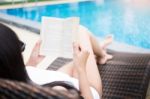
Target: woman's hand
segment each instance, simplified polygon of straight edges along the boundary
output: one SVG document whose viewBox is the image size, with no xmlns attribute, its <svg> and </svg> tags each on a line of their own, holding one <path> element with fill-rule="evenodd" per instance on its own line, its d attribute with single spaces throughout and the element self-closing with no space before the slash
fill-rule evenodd
<svg viewBox="0 0 150 99">
<path fill-rule="evenodd" d="M 46 56 L 39 55 L 40 51 L 41 42 L 43 41 L 40 40 L 38 41 L 37 41 L 33 49 L 29 59 L 26 65 L 29 66 L 35 66 L 41 62 L 45 57 Z"/>
<path fill-rule="evenodd" d="M 73 48 L 74 56 L 73 54 L 74 58 L 73 56 L 74 65 L 76 66 L 77 70 L 82 70 L 80 69 L 85 70 L 86 70 L 86 65 L 89 54 L 89 52 L 85 50 L 82 49 L 79 45 L 80 44 L 74 43 L 73 44 Z"/>
</svg>

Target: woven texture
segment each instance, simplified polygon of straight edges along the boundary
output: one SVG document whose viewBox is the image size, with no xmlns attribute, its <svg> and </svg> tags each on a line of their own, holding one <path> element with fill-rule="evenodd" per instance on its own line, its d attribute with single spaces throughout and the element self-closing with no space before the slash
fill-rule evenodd
<svg viewBox="0 0 150 99">
<path fill-rule="evenodd" d="M 111 51 L 108 52 L 110 53 L 114 56 L 112 60 L 108 61 L 105 65 L 99 65 L 99 71 L 102 79 L 103 89 L 103 94 L 102 98 L 105 99 L 145 99 L 146 94 L 150 77 L 150 55 L 146 54 L 140 54 L 126 53 Z M 47 68 L 49 69 L 56 70 L 62 66 L 70 61 L 71 61 L 71 59 L 63 58 L 64 57 L 59 57 Z"/>
<path fill-rule="evenodd" d="M 21 82 L 14 81 L 8 80 L 0 79 L 0 99 L 81 99 L 74 96 L 75 91 L 74 93 L 70 93 L 61 91 L 61 93 L 59 90 L 59 92 L 52 89 L 50 89 L 52 88 L 47 86 L 45 87 L 39 86 L 37 85 L 29 84 Z"/>
</svg>

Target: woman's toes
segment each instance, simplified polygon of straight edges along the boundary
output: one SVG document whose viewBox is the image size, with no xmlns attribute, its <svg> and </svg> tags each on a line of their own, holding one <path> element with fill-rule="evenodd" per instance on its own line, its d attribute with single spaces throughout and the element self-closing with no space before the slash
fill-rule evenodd
<svg viewBox="0 0 150 99">
<path fill-rule="evenodd" d="M 100 58 L 98 61 L 98 64 L 105 64 L 107 60 L 106 57 L 102 57 L 104 58 Z"/>
<path fill-rule="evenodd" d="M 107 61 L 108 60 L 109 60 L 113 58 L 113 56 L 108 54 L 106 56 Z"/>
<path fill-rule="evenodd" d="M 105 49 L 106 49 L 107 46 L 112 43 L 113 39 L 113 36 L 112 35 L 108 35 L 104 40 L 101 45 L 102 48 Z"/>
<path fill-rule="evenodd" d="M 102 58 L 97 58 L 97 60 L 98 64 L 104 64 L 109 60 L 113 58 L 113 56 L 108 54 L 106 55 Z"/>
<path fill-rule="evenodd" d="M 109 35 L 104 39 L 108 42 L 106 43 L 111 43 L 113 40 L 113 35 Z"/>
</svg>

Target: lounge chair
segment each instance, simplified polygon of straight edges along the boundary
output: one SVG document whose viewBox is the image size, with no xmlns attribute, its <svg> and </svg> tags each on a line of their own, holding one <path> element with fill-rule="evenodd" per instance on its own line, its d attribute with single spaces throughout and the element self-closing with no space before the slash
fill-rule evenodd
<svg viewBox="0 0 150 99">
<path fill-rule="evenodd" d="M 117 52 L 110 50 L 107 52 L 111 53 L 114 57 L 113 59 L 109 61 L 104 65 L 99 65 L 99 69 L 102 80 L 103 88 L 103 94 L 102 98 L 105 99 L 145 99 L 148 86 L 150 78 L 150 54 L 137 54 L 131 53 Z M 64 57 L 59 57 L 47 68 L 50 70 L 56 70 L 62 66 L 62 65 L 67 63 L 67 62 L 71 61 L 71 59 L 63 58 Z"/>
<path fill-rule="evenodd" d="M 99 65 L 99 70 L 102 78 L 103 86 L 103 94 L 102 98 L 105 99 L 145 99 L 149 81 L 150 77 L 150 54 L 135 54 L 118 52 L 112 51 L 108 51 L 114 55 L 114 58 L 106 63 L 105 65 Z M 14 81 L 4 80 L 5 79 L 0 79 L 0 99 L 46 99 L 50 99 L 50 97 L 53 97 L 54 91 L 49 88 L 44 88 L 40 86 L 35 85 L 31 85 Z M 56 70 L 62 66 L 64 64 L 70 61 L 71 61 L 71 59 L 63 58 L 64 57 L 59 57 L 47 68 L 49 69 Z M 69 98 L 65 98 L 63 99 L 67 99 Z M 60 94 L 59 94 L 59 95 L 63 96 Z"/>
</svg>

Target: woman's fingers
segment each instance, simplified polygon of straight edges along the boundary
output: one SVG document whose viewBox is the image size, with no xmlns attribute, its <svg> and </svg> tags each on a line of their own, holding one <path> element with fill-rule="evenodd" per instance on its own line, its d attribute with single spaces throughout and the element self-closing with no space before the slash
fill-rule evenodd
<svg viewBox="0 0 150 99">
<path fill-rule="evenodd" d="M 81 52 L 79 50 L 79 45 L 75 42 L 73 44 L 73 51 L 75 55 L 77 55 Z"/>
<path fill-rule="evenodd" d="M 42 41 L 43 40 L 38 40 L 36 44 L 36 50 L 39 56 L 40 52 L 40 49 Z"/>
<path fill-rule="evenodd" d="M 29 59 L 27 63 L 27 65 L 34 66 L 35 66 L 41 62 L 45 57 L 45 56 L 40 55 L 40 50 L 41 42 L 43 41 L 39 40 L 38 40 L 35 45 L 33 49 Z"/>
<path fill-rule="evenodd" d="M 79 54 L 84 57 L 88 57 L 89 56 L 89 52 L 85 50 L 82 50 L 84 49 L 80 46 L 79 45 L 79 44 L 74 42 L 73 45 L 73 51 L 75 55 L 79 55 Z"/>
<path fill-rule="evenodd" d="M 79 44 L 74 42 L 73 45 L 73 49 L 74 55 L 77 55 L 75 56 L 80 55 L 83 57 L 88 57 L 89 56 L 89 52 L 87 50 L 83 50 L 83 48 L 79 46 Z"/>
<path fill-rule="evenodd" d="M 82 57 L 83 57 L 86 62 L 90 53 L 88 51 L 84 50 L 83 52 L 82 50 Z"/>
<path fill-rule="evenodd" d="M 33 49 L 32 48 L 32 52 L 31 55 L 34 56 L 38 56 L 40 52 L 40 46 L 41 42 L 42 41 L 38 40 L 35 45 Z"/>
</svg>

